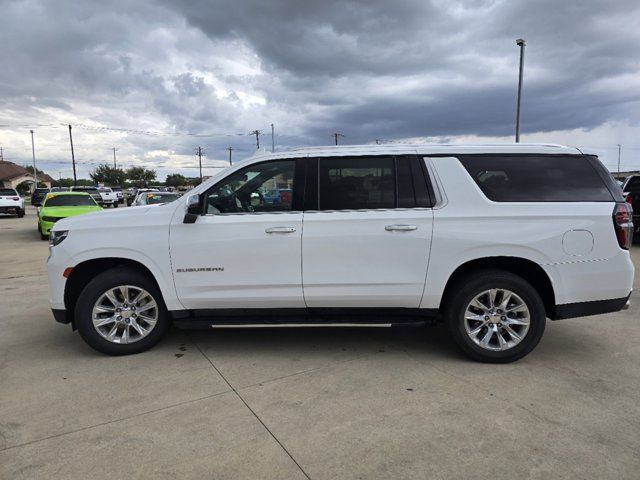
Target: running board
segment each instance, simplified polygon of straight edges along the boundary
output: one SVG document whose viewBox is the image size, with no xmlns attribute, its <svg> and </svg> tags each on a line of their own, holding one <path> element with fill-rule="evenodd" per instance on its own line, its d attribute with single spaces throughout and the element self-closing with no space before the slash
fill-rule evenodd
<svg viewBox="0 0 640 480">
<path fill-rule="evenodd" d="M 296 328 L 300 327 L 304 328 L 317 327 L 347 327 L 351 328 L 358 327 L 371 327 L 388 328 L 399 324 L 393 323 L 315 323 L 277 323 L 279 324 L 267 323 L 239 324 L 228 323 L 226 324 L 211 324 L 209 328 L 289 328 Z M 408 324 L 414 325 L 421 322 L 409 322 Z"/>
</svg>

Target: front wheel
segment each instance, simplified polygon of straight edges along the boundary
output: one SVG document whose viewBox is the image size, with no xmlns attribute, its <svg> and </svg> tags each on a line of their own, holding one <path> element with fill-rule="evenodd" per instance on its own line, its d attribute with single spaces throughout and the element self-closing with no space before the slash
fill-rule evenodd
<svg viewBox="0 0 640 480">
<path fill-rule="evenodd" d="M 446 301 L 445 314 L 451 334 L 456 342 L 467 355 L 478 361 L 493 363 L 505 363 L 517 360 L 527 355 L 539 342 L 545 329 L 546 317 L 544 305 L 537 291 L 524 279 L 509 272 L 498 270 L 486 270 L 472 275 L 454 285 Z"/>
<path fill-rule="evenodd" d="M 168 314 L 159 290 L 154 281 L 147 276 L 135 270 L 124 267 L 117 267 L 102 273 L 89 282 L 80 295 L 75 310 L 75 320 L 78 331 L 87 344 L 96 350 L 111 355 L 123 355 L 140 353 L 154 346 L 163 336 L 170 324 Z"/>
</svg>

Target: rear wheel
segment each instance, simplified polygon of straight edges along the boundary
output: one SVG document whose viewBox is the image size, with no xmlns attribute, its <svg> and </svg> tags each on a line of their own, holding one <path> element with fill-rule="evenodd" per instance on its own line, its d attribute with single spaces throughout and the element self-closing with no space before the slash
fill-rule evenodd
<svg viewBox="0 0 640 480">
<path fill-rule="evenodd" d="M 25 210 L 23 209 L 18 209 L 16 214 L 18 218 L 23 218 L 25 215 Z"/>
<path fill-rule="evenodd" d="M 450 331 L 455 341 L 466 354 L 475 360 L 493 363 L 505 363 L 515 361 L 530 353 L 540 340 L 544 331 L 546 319 L 544 305 L 538 293 L 527 281 L 516 275 L 500 270 L 486 270 L 472 275 L 454 285 L 446 301 L 445 313 Z"/>
<path fill-rule="evenodd" d="M 75 322 L 81 337 L 94 349 L 110 355 L 123 355 L 140 353 L 154 346 L 161 338 L 170 324 L 167 311 L 159 290 L 153 280 L 138 271 L 123 267 L 118 267 L 102 273 L 89 282 L 80 295 L 75 310 Z"/>
</svg>

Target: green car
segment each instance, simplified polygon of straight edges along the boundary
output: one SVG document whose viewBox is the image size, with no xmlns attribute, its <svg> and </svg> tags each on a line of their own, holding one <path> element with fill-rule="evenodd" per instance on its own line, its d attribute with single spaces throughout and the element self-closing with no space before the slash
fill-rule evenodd
<svg viewBox="0 0 640 480">
<path fill-rule="evenodd" d="M 102 210 L 98 205 L 90 194 L 82 192 L 54 192 L 46 195 L 43 205 L 38 211 L 38 230 L 43 240 L 48 239 L 50 231 L 54 224 L 59 220 L 69 217 Z"/>
</svg>

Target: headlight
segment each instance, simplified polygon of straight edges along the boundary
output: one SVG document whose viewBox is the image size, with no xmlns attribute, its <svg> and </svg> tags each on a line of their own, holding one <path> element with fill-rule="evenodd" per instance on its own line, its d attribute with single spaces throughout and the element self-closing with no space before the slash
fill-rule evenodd
<svg viewBox="0 0 640 480">
<path fill-rule="evenodd" d="M 50 238 L 49 245 L 52 247 L 57 245 L 61 243 L 68 235 L 68 231 L 64 230 L 62 231 L 50 231 Z"/>
</svg>

